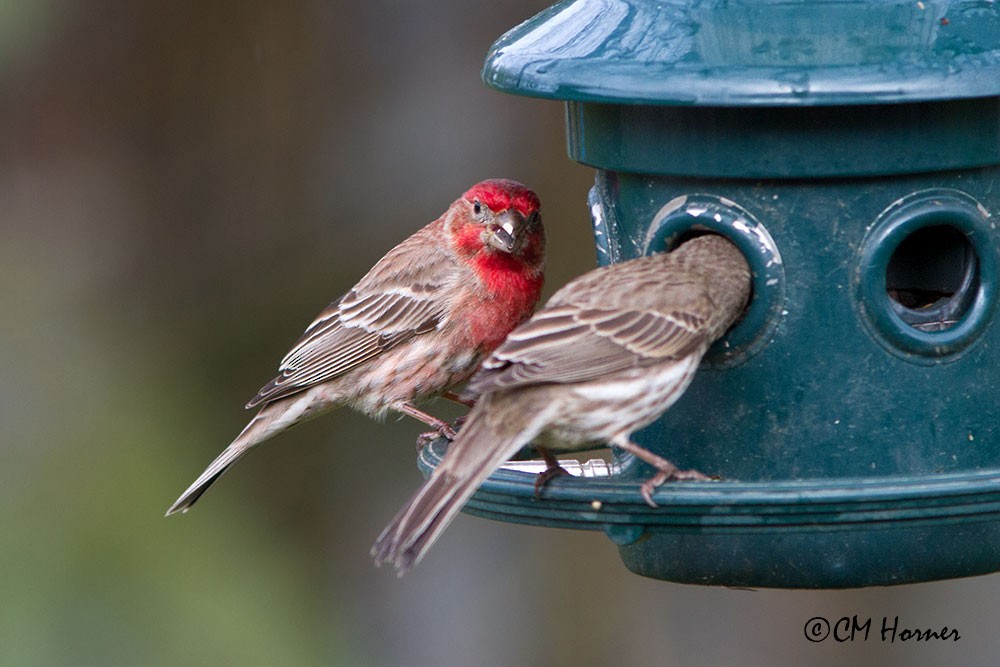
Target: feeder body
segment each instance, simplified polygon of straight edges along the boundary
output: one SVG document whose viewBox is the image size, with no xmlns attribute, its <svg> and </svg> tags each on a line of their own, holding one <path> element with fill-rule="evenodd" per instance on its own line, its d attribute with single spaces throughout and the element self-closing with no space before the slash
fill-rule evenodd
<svg viewBox="0 0 1000 667">
<path fill-rule="evenodd" d="M 1000 571 L 1000 326 L 997 322 L 1000 194 L 1000 8 L 989 2 L 729 1 L 574 0 L 558 4 L 502 36 L 488 55 L 483 80 L 499 90 L 565 102 L 569 156 L 597 170 L 589 202 L 599 263 L 618 262 L 668 248 L 693 229 L 721 232 L 740 246 L 754 270 L 753 299 L 744 319 L 711 349 L 688 392 L 655 424 L 636 435 L 635 441 L 680 465 L 723 477 L 712 484 L 675 484 L 658 492 L 659 512 L 641 507 L 633 487 L 651 471 L 634 460 L 619 458 L 620 474 L 609 480 L 557 480 L 544 503 L 534 499 L 516 473 L 504 471 L 490 480 L 466 508 L 479 515 L 543 525 L 602 529 L 619 544 L 625 564 L 636 573 L 677 581 L 748 586 L 846 587 L 936 579 Z"/>
</svg>

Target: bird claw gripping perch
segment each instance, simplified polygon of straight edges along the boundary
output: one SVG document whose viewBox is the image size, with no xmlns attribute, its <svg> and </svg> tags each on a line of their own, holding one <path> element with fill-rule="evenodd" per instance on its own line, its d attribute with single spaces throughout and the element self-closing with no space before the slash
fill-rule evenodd
<svg viewBox="0 0 1000 667">
<path fill-rule="evenodd" d="M 537 475 L 534 484 L 534 492 L 535 498 L 541 498 L 542 491 L 549 482 L 557 477 L 564 476 L 571 476 L 571 474 L 561 466 L 555 457 L 546 449 L 542 447 L 536 447 L 537 451 L 541 454 L 546 464 L 546 470 Z"/>
</svg>

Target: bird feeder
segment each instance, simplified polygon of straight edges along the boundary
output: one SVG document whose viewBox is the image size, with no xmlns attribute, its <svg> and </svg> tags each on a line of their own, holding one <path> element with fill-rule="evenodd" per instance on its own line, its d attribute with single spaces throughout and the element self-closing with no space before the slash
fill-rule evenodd
<svg viewBox="0 0 1000 667">
<path fill-rule="evenodd" d="M 656 510 L 643 503 L 638 486 L 652 471 L 627 455 L 614 460 L 609 472 L 593 462 L 579 466 L 586 475 L 554 479 L 536 499 L 531 475 L 505 468 L 492 475 L 465 508 L 470 513 L 503 521 L 603 531 L 617 544 L 626 567 L 639 574 L 678 582 L 761 587 L 833 588 L 893 584 L 975 575 L 1000 570 L 1000 324 L 997 320 L 1000 192 L 1000 6 L 991 2 L 825 0 L 821 1 L 565 0 L 513 29 L 491 47 L 482 77 L 500 91 L 565 101 L 569 156 L 598 170 L 589 200 L 599 263 L 617 262 L 668 248 L 693 230 L 723 233 L 742 249 L 753 270 L 753 298 L 743 319 L 711 349 L 688 392 L 656 424 L 636 435 L 635 441 L 683 467 L 722 477 L 718 482 L 669 482 L 655 492 Z M 445 443 L 437 441 L 421 455 L 425 472 L 440 460 Z"/>
</svg>

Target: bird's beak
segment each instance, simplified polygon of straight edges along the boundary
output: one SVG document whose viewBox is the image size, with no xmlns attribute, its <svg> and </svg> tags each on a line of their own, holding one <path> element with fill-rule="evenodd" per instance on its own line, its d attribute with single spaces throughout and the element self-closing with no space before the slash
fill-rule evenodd
<svg viewBox="0 0 1000 667">
<path fill-rule="evenodd" d="M 523 219 L 517 211 L 508 210 L 497 215 L 493 223 L 490 227 L 487 240 L 488 244 L 497 249 L 509 253 L 513 251 L 516 241 L 517 236 L 523 224 Z"/>
</svg>

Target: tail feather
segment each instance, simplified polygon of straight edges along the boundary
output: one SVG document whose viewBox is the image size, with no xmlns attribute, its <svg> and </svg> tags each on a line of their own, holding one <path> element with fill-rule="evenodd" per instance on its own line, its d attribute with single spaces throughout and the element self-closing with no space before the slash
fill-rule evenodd
<svg viewBox="0 0 1000 667">
<path fill-rule="evenodd" d="M 247 445 L 244 441 L 237 439 L 225 449 L 174 503 L 167 511 L 165 516 L 170 516 L 178 512 L 186 513 L 210 486 L 249 451 L 253 445 Z"/>
<path fill-rule="evenodd" d="M 166 516 L 181 512 L 187 512 L 209 487 L 254 447 L 292 426 L 306 419 L 309 408 L 308 396 L 304 394 L 299 396 L 266 404 L 235 439 L 202 473 L 174 503 L 166 512 Z"/>
<path fill-rule="evenodd" d="M 519 416 L 503 422 L 490 413 L 491 396 L 487 395 L 480 399 L 439 466 L 432 475 L 382 532 L 370 552 L 378 564 L 391 563 L 401 576 L 408 570 L 417 565 L 477 489 L 492 472 L 517 452 L 521 445 L 535 437 L 544 421 L 538 413 L 532 415 L 531 423 L 519 425 L 513 423 Z M 520 411 L 520 415 L 528 415 L 531 411 Z"/>
</svg>

